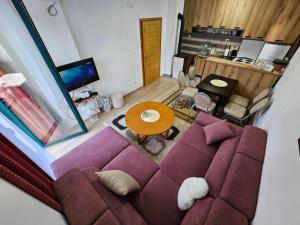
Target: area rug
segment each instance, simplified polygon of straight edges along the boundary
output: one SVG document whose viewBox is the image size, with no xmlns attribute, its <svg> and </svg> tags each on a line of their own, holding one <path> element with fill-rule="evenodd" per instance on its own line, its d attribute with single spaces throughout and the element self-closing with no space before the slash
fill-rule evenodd
<svg viewBox="0 0 300 225">
<path fill-rule="evenodd" d="M 152 136 L 146 139 L 145 143 L 139 146 L 136 136 L 127 128 L 125 120 L 125 116 L 124 116 L 126 112 L 124 112 L 112 119 L 104 122 L 104 126 L 110 126 L 124 137 L 131 143 L 146 154 L 148 157 L 158 164 L 166 155 L 170 150 L 183 133 L 190 127 L 190 123 L 180 118 L 176 117 L 175 116 L 175 120 L 172 131 L 170 133 L 169 138 L 163 139 L 159 136 Z M 158 152 L 152 152 L 151 154 L 148 148 L 152 148 L 158 149 L 162 148 L 162 151 Z M 179 131 L 177 135 L 174 134 Z"/>
<path fill-rule="evenodd" d="M 193 99 L 189 98 L 189 97 L 181 95 L 181 91 L 177 91 L 165 100 L 164 99 L 163 103 L 169 106 L 174 112 L 176 116 L 191 123 L 192 123 L 197 116 L 200 111 L 198 110 L 192 109 L 191 111 L 191 107 L 193 103 Z"/>
</svg>

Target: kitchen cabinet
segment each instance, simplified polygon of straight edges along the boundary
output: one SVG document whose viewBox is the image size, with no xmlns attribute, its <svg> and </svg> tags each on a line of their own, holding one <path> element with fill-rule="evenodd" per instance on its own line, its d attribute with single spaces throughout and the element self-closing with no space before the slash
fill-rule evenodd
<svg viewBox="0 0 300 225">
<path fill-rule="evenodd" d="M 185 31 L 190 32 L 192 31 L 192 27 L 197 25 L 205 27 L 210 26 L 215 27 L 234 28 L 238 27 L 244 30 L 244 37 L 259 39 L 263 39 L 270 42 L 274 42 L 279 40 L 286 43 L 293 43 L 300 33 L 300 0 L 185 0 L 184 14 L 185 18 Z"/>
<path fill-rule="evenodd" d="M 272 24 L 269 30 L 268 34 L 266 38 L 266 41 L 273 42 L 279 41 L 280 42 L 289 43 L 293 43 L 299 34 L 300 6 L 300 1 L 298 0 L 287 0 L 283 1 L 283 4 L 280 10 L 280 12 L 278 16 L 274 22 Z"/>
</svg>

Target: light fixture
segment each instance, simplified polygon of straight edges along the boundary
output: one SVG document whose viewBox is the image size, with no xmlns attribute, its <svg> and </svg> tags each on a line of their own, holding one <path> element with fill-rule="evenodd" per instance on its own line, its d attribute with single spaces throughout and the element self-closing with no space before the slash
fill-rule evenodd
<svg viewBox="0 0 300 225">
<path fill-rule="evenodd" d="M 49 6 L 48 11 L 49 15 L 54 16 L 56 16 L 58 12 L 57 11 L 56 7 L 55 6 L 56 2 L 57 1 L 53 0 L 53 3 Z"/>
</svg>

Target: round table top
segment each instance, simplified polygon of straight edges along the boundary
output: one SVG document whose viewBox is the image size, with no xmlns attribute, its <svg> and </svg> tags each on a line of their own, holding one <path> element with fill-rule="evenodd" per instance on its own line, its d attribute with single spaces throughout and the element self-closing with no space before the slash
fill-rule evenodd
<svg viewBox="0 0 300 225">
<path fill-rule="evenodd" d="M 125 119 L 127 126 L 134 132 L 140 135 L 145 135 L 147 136 L 160 134 L 170 129 L 174 123 L 175 117 L 174 113 L 169 107 L 162 103 L 156 102 L 144 102 L 135 105 L 128 110 L 126 114 Z M 145 122 L 141 117 L 142 112 L 143 112 L 150 109 L 155 110 L 159 112 L 160 116 L 160 117 L 157 121 L 153 122 Z"/>
</svg>

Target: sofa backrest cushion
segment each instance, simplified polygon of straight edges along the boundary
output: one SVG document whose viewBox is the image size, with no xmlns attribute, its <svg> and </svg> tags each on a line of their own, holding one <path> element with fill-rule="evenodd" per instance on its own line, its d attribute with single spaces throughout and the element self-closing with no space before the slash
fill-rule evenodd
<svg viewBox="0 0 300 225">
<path fill-rule="evenodd" d="M 208 170 L 205 175 L 205 179 L 206 179 L 209 185 L 209 194 L 215 198 L 219 197 L 219 195 L 221 191 L 230 166 L 236 150 L 236 148 L 239 142 L 239 137 L 234 137 L 223 141 L 218 150 L 208 169 Z"/>
<path fill-rule="evenodd" d="M 264 161 L 264 157 L 267 138 L 267 134 L 266 131 L 256 127 L 248 125 L 249 126 L 244 127 L 243 136 L 242 134 L 240 142 L 237 148 L 237 152 L 244 154 L 252 158 L 261 162 L 263 162 Z"/>
<path fill-rule="evenodd" d="M 236 153 L 234 157 L 227 175 L 221 192 L 220 197 L 235 208 L 244 214 L 249 220 L 253 218 L 256 207 L 262 168 L 262 163 L 249 157 L 245 155 L 240 153 Z"/>
<path fill-rule="evenodd" d="M 78 169 L 72 169 L 65 174 L 60 178 L 53 183 L 54 189 L 62 206 L 64 212 L 68 220 L 71 225 L 89 225 L 94 223 L 97 219 L 107 208 L 107 206 L 105 202 L 90 183 L 82 172 Z"/>
<path fill-rule="evenodd" d="M 131 144 L 122 136 L 110 127 L 106 127 L 95 135 L 84 142 L 62 157 L 58 159 L 51 164 L 52 171 L 56 178 L 60 177 L 62 175 L 69 170 L 73 168 L 79 168 L 81 169 L 89 167 L 96 167 L 99 169 L 101 169 L 110 161 L 123 150 Z"/>
<path fill-rule="evenodd" d="M 246 217 L 237 210 L 232 207 L 224 201 L 221 199 L 217 198 L 214 202 L 208 214 L 207 219 L 205 223 L 205 225 L 248 225 L 248 221 Z"/>
</svg>

